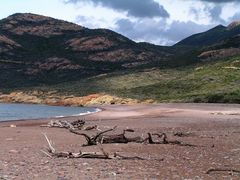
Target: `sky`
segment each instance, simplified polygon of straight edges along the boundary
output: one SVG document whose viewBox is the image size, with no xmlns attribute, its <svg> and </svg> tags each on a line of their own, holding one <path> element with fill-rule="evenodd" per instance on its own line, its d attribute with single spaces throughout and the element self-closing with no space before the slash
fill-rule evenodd
<svg viewBox="0 0 240 180">
<path fill-rule="evenodd" d="M 0 0 L 0 19 L 4 18 L 15 13 L 31 13 L 43 15 L 76 23 L 89 28 L 105 28 L 110 29 L 138 42 L 147 42 L 162 45 L 172 45 L 181 40 L 191 35 L 205 31 L 220 24 L 227 26 L 229 24 L 233 21 L 240 20 L 240 0 Z"/>
</svg>

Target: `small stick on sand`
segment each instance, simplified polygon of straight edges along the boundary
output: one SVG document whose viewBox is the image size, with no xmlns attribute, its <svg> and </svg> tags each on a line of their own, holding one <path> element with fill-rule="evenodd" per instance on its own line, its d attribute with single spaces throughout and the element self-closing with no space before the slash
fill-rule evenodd
<svg viewBox="0 0 240 180">
<path fill-rule="evenodd" d="M 206 173 L 206 174 L 210 174 L 216 172 L 223 172 L 236 173 L 240 174 L 240 170 L 225 168 L 227 169 L 223 168 L 213 168 L 209 169 Z"/>
</svg>

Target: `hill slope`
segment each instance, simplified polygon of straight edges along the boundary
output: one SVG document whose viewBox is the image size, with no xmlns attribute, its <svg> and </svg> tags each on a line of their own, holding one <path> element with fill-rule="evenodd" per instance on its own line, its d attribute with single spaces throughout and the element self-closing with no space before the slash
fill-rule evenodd
<svg viewBox="0 0 240 180">
<path fill-rule="evenodd" d="M 175 50 L 176 58 L 175 58 L 177 62 L 183 62 L 185 61 L 180 59 L 185 59 L 186 62 L 191 63 L 195 63 L 200 61 L 213 60 L 236 56 L 236 55 L 240 55 L 240 22 L 233 22 L 227 27 L 220 25 L 216 27 L 205 32 L 193 35 L 181 41 L 173 46 Z"/>
<path fill-rule="evenodd" d="M 15 14 L 0 21 L 0 86 L 10 87 L 27 86 L 42 84 L 50 84 L 83 78 L 98 74 L 122 69 L 135 68 L 139 66 L 145 65 L 154 61 L 165 61 L 166 53 L 158 49 L 158 51 L 138 44 L 121 35 L 106 29 L 88 29 L 75 24 L 55 19 L 48 17 L 31 14 Z"/>
<path fill-rule="evenodd" d="M 57 104 L 70 104 L 74 101 L 76 105 L 85 104 L 89 99 L 93 103 L 124 103 L 144 101 L 151 102 L 219 102 L 240 103 L 240 98 L 240 68 L 239 64 L 240 50 L 240 26 L 238 22 L 234 22 L 227 27 L 219 26 L 208 31 L 190 37 L 171 47 L 158 46 L 147 43 L 137 43 L 115 32 L 105 29 L 90 29 L 71 23 L 43 16 L 31 14 L 15 14 L 0 21 L 0 101 L 46 103 Z M 15 91 L 20 92 L 9 95 L 1 95 L 1 92 L 10 93 Z"/>
<path fill-rule="evenodd" d="M 217 26 L 216 27 L 205 32 L 193 35 L 181 41 L 174 46 L 197 46 L 199 47 L 210 46 L 214 44 L 219 43 L 237 35 L 240 34 L 240 24 L 236 23 L 238 22 L 233 22 L 235 23 L 232 23 L 227 27 L 221 25 Z"/>
<path fill-rule="evenodd" d="M 62 83 L 57 85 L 25 88 L 13 90 L 2 89 L 2 92 L 9 93 L 13 91 L 22 92 L 24 93 L 14 93 L 9 96 L 0 98 L 0 101 L 9 100 L 16 102 L 49 102 L 52 104 L 64 104 L 68 103 L 85 105 L 86 104 L 111 104 L 145 102 L 192 102 L 225 103 L 240 103 L 240 56 L 238 57 L 218 61 L 206 62 L 184 67 L 160 69 L 156 68 L 152 69 L 146 69 L 143 71 L 128 71 L 105 74 L 88 78 L 73 82 Z M 23 95 L 27 97 L 20 97 Z"/>
</svg>

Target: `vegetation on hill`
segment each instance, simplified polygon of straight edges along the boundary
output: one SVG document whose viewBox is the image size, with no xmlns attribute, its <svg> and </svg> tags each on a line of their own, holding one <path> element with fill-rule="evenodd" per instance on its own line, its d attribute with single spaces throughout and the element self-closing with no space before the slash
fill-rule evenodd
<svg viewBox="0 0 240 180">
<path fill-rule="evenodd" d="M 122 70 L 138 68 L 156 62 L 165 62 L 169 53 L 165 53 L 164 49 L 159 46 L 155 46 L 150 44 L 146 45 L 139 44 L 113 31 L 105 29 L 90 29 L 71 23 L 43 16 L 25 13 L 27 14 L 15 14 L 0 21 L 0 87 L 17 87 L 49 84 L 53 84 L 81 79 L 99 74 L 112 72 L 116 70 Z"/>
<path fill-rule="evenodd" d="M 230 24 L 228 27 L 227 27 L 220 25 L 216 26 L 216 27 L 209 30 L 208 31 L 193 35 L 181 41 L 174 46 L 195 46 L 199 47 L 210 46 L 235 36 L 236 35 L 240 33 L 240 25 L 238 24 L 234 26 Z"/>
<path fill-rule="evenodd" d="M 147 69 L 142 71 L 122 72 L 118 72 L 100 75 L 78 81 L 66 83 L 62 83 L 57 85 L 41 87 L 34 87 L 20 90 L 24 91 L 31 91 L 38 90 L 45 92 L 49 92 L 51 91 L 60 96 L 85 96 L 97 93 L 108 94 L 123 98 L 130 98 L 142 101 L 151 99 L 155 102 L 190 102 L 223 103 L 240 103 L 240 57 L 236 57 L 234 58 L 226 59 L 219 61 L 214 61 L 197 64 L 185 67 L 160 69 L 155 68 L 153 69 Z"/>
<path fill-rule="evenodd" d="M 208 102 L 231 103 L 240 103 L 240 35 L 240 26 L 238 22 L 234 22 L 227 27 L 220 25 L 206 32 L 191 36 L 171 47 L 158 46 L 147 43 L 137 43 L 115 32 L 105 29 L 90 29 L 71 23 L 43 16 L 31 14 L 15 14 L 0 21 L 0 94 L 18 91 L 29 92 L 25 98 L 44 103 L 50 96 L 45 96 L 43 101 L 40 96 L 53 92 L 54 97 L 61 96 L 61 100 L 71 96 L 80 97 L 95 94 L 98 99 L 102 99 L 101 94 L 108 98 L 108 102 L 113 102 L 112 99 L 118 99 L 118 102 L 136 102 L 140 101 L 159 102 Z M 30 95 L 36 91 L 41 91 L 37 98 Z"/>
</svg>

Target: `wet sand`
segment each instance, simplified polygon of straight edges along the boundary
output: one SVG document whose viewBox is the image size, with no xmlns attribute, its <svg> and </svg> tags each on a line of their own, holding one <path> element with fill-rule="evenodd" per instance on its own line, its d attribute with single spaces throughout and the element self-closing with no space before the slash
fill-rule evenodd
<svg viewBox="0 0 240 180">
<path fill-rule="evenodd" d="M 39 127 L 42 124 L 46 124 L 50 119 L 19 121 L 4 122 L 0 123 L 0 179 L 42 179 L 46 180 L 87 179 L 240 179 L 240 173 L 234 173 L 229 171 L 206 173 L 209 169 L 213 168 L 240 170 L 240 105 L 204 104 L 159 104 L 155 105 L 139 105 L 127 106 L 123 105 L 103 106 L 98 106 L 105 111 L 81 117 L 60 118 L 71 121 L 79 119 L 84 119 L 87 125 L 98 125 L 101 130 L 107 129 L 116 125 L 118 127 L 116 132 L 120 132 L 124 129 L 131 128 L 135 130 L 134 134 L 129 132 L 129 136 L 139 136 L 144 135 L 149 132 L 165 132 L 170 140 L 176 140 L 186 143 L 197 145 L 197 147 L 191 147 L 175 145 L 148 145 L 132 143 L 126 144 L 111 144 L 103 145 L 103 148 L 110 154 L 117 152 L 122 155 L 143 157 L 146 160 L 110 160 L 49 158 L 40 151 L 47 145 L 42 133 L 46 133 L 53 142 L 56 149 L 60 151 L 81 151 L 101 152 L 97 146 L 85 147 L 80 146 L 86 142 L 83 137 L 73 134 L 64 129 Z M 173 136 L 177 132 L 182 132 L 189 135 L 186 137 Z M 10 125 L 16 125 L 16 127 L 10 127 Z"/>
</svg>

